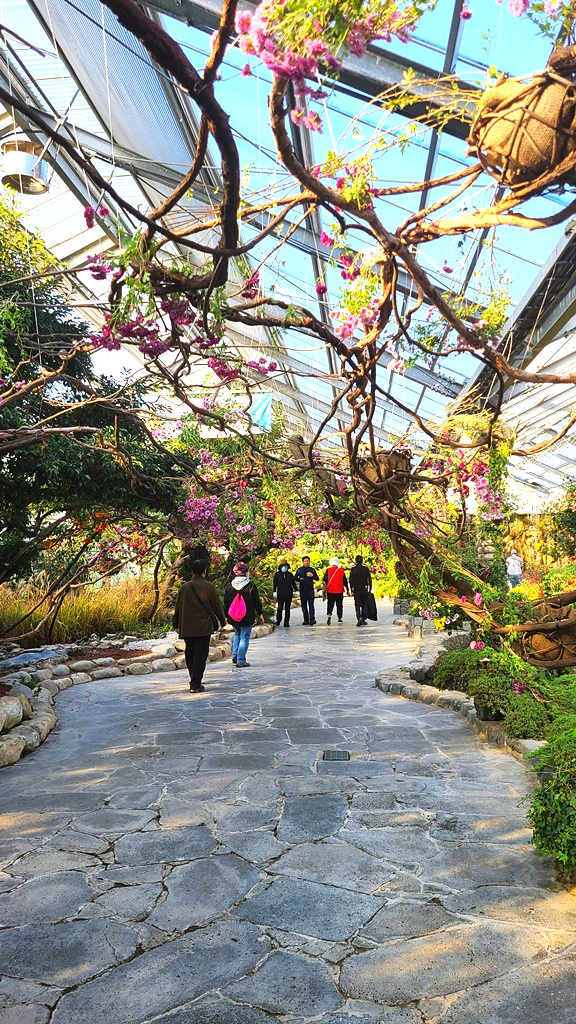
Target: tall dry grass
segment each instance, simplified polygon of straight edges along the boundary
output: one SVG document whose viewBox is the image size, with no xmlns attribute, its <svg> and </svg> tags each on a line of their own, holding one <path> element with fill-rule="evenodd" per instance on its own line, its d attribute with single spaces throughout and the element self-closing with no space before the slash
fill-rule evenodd
<svg viewBox="0 0 576 1024">
<path fill-rule="evenodd" d="M 153 584 L 150 579 L 126 580 L 115 582 L 107 581 L 97 587 L 89 586 L 66 596 L 58 613 L 51 637 L 51 643 L 71 643 L 87 637 L 94 633 L 101 635 L 113 632 L 131 632 L 143 629 L 148 624 L 154 600 Z M 45 590 L 44 581 L 37 581 L 33 583 L 0 586 L 0 634 L 5 631 L 36 605 Z M 46 615 L 48 606 L 45 602 L 32 615 L 6 635 L 16 639 L 36 627 Z M 161 583 L 159 604 L 154 621 L 163 622 L 166 612 L 166 588 Z M 38 635 L 26 642 L 31 646 L 47 640 L 47 625 Z"/>
</svg>

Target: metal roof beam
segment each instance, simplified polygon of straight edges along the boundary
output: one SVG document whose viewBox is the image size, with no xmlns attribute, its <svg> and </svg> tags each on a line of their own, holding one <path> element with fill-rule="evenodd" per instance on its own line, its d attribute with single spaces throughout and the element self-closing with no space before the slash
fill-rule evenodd
<svg viewBox="0 0 576 1024">
<path fill-rule="evenodd" d="M 418 80 L 437 80 L 441 76 L 436 70 L 375 45 L 370 45 L 363 57 L 348 56 L 344 59 L 336 86 L 337 90 L 367 97 L 375 97 L 390 89 L 403 87 L 404 74 L 410 69 L 414 71 Z M 203 31 L 212 32 L 219 25 L 222 6 L 219 0 L 148 0 L 147 6 Z M 442 106 L 438 99 L 435 86 L 418 85 L 414 90 L 415 101 L 400 111 L 404 117 L 429 120 L 430 111 Z M 443 132 L 465 140 L 467 136 L 474 104 L 461 103 L 459 107 L 465 116 L 465 120 L 455 119 L 449 121 L 443 128 Z M 456 83 L 468 92 L 481 90 L 463 81 Z M 247 6 L 254 9 L 256 4 L 247 0 Z"/>
</svg>

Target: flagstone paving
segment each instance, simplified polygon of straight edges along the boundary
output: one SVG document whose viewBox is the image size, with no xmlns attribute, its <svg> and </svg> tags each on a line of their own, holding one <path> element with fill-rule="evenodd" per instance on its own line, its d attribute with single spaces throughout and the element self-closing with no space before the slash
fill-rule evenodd
<svg viewBox="0 0 576 1024">
<path fill-rule="evenodd" d="M 291 627 L 252 644 L 250 669 L 238 671 L 228 662 L 208 666 L 205 695 L 189 695 L 184 672 L 122 677 L 71 688 L 57 696 L 58 728 L 38 751 L 1 773 L 0 797 L 0 1024 L 308 1024 L 575 1024 L 576 898 L 558 886 L 551 861 L 535 856 L 520 800 L 531 788 L 522 765 L 496 747 L 481 742 L 457 715 L 375 690 L 375 672 L 411 661 L 415 644 L 393 625 L 390 605 L 382 605 L 380 623 L 356 630 L 348 601 L 344 626 Z M 350 762 L 320 761 L 323 749 L 349 750 Z"/>
</svg>

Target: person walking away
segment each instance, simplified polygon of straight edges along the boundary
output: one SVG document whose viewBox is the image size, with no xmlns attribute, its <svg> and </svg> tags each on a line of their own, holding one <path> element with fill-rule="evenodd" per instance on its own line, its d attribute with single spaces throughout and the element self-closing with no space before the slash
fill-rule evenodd
<svg viewBox="0 0 576 1024">
<path fill-rule="evenodd" d="M 309 557 L 305 556 L 302 560 L 302 564 L 297 570 L 295 576 L 299 586 L 300 598 L 303 615 L 303 625 L 316 625 L 315 610 L 315 596 L 314 583 L 319 581 L 318 573 L 311 566 Z"/>
<path fill-rule="evenodd" d="M 367 567 L 363 565 L 363 558 L 360 554 L 355 557 L 355 565 L 350 571 L 349 577 L 350 589 L 354 597 L 357 620 L 357 626 L 367 625 L 366 612 L 366 596 L 367 592 L 372 590 L 372 579 L 370 571 Z"/>
<path fill-rule="evenodd" d="M 185 659 L 190 678 L 190 692 L 197 693 L 206 691 L 202 681 L 209 652 L 211 634 L 220 626 L 225 626 L 226 619 L 220 598 L 214 584 L 205 578 L 207 566 L 203 560 L 196 560 L 192 562 L 193 575 L 191 580 L 183 584 L 178 593 L 173 619 L 173 625 L 185 643 Z"/>
<path fill-rule="evenodd" d="M 510 589 L 521 585 L 523 568 L 523 560 L 518 554 L 517 550 L 514 547 L 506 561 L 507 572 Z"/>
<path fill-rule="evenodd" d="M 342 624 L 343 614 L 343 600 L 344 592 L 349 593 L 349 588 L 347 579 L 343 568 L 341 568 L 338 558 L 332 558 L 322 580 L 326 588 L 327 604 L 327 625 L 330 625 L 335 604 L 337 613 L 338 622 Z"/>
<path fill-rule="evenodd" d="M 284 615 L 284 628 L 289 628 L 290 624 L 291 603 L 294 594 L 297 588 L 296 580 L 289 567 L 289 563 L 284 559 L 279 563 L 279 567 L 273 578 L 273 586 L 274 596 L 277 600 L 276 621 L 276 625 L 279 626 L 282 620 L 282 615 Z"/>
<path fill-rule="evenodd" d="M 258 615 L 260 623 L 264 624 L 261 600 L 256 585 L 249 579 L 249 568 L 246 563 L 241 562 L 233 567 L 234 577 L 226 589 L 224 607 L 228 621 L 234 628 L 234 635 L 232 651 L 232 661 L 238 668 L 249 667 L 250 663 L 246 659 L 252 628 Z"/>
</svg>

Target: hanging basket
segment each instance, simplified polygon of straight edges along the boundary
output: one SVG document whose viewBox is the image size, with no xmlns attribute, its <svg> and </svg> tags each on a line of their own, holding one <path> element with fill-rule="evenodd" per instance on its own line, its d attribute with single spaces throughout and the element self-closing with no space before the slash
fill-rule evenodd
<svg viewBox="0 0 576 1024">
<path fill-rule="evenodd" d="M 469 153 L 477 157 L 485 170 L 511 189 L 537 183 L 544 175 L 548 181 L 555 168 L 559 170 L 558 178 L 570 183 L 576 183 L 576 84 L 550 68 L 546 71 L 536 74 L 528 82 L 517 79 L 503 79 L 485 92 L 469 136 Z M 564 67 L 556 55 L 555 67 Z"/>
<path fill-rule="evenodd" d="M 395 505 L 407 493 L 410 483 L 411 457 L 407 452 L 389 451 L 379 451 L 373 456 L 358 459 L 353 475 L 353 480 L 360 503 L 367 506 Z"/>
</svg>

